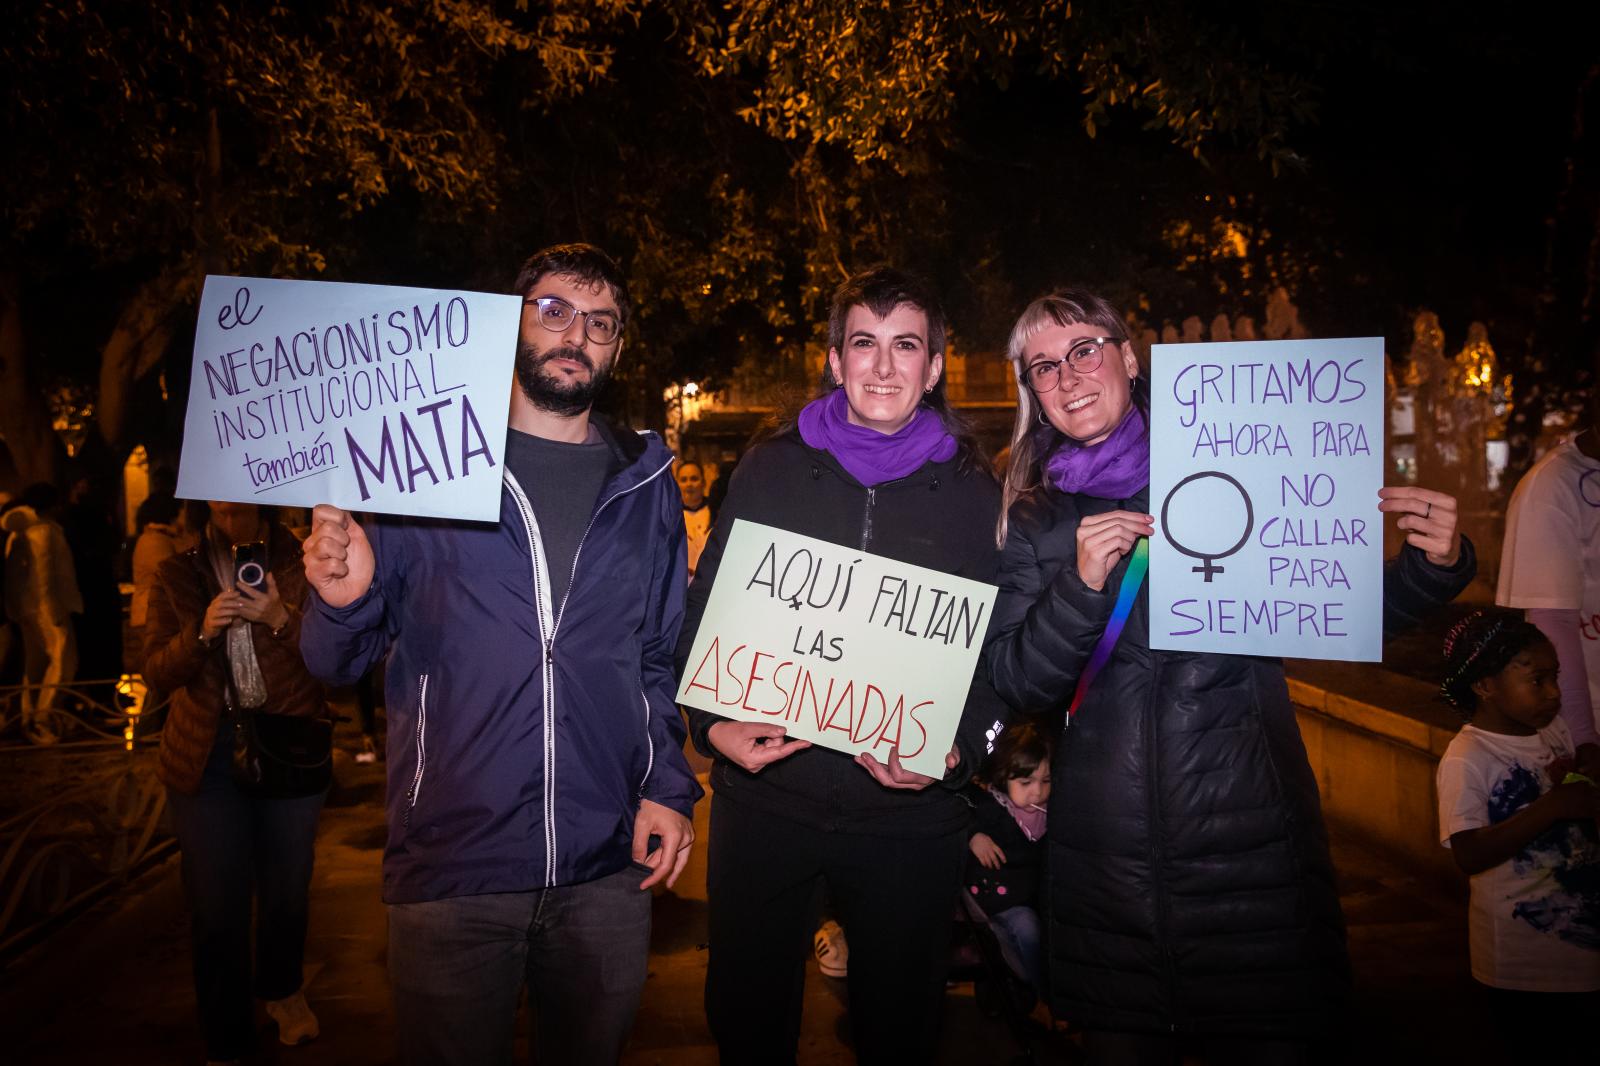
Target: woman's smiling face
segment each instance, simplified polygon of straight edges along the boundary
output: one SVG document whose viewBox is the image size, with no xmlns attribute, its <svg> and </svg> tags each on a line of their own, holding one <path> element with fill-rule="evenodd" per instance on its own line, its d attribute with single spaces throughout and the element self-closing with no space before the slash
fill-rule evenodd
<svg viewBox="0 0 1600 1066">
<path fill-rule="evenodd" d="M 1073 369 L 1069 355 L 1085 341 L 1104 336 L 1104 329 L 1083 323 L 1049 325 L 1027 340 L 1022 368 L 1025 377 L 1031 379 L 1031 369 L 1041 362 L 1067 360 L 1060 364 L 1058 386 L 1034 395 L 1051 424 L 1066 436 L 1082 444 L 1096 444 L 1108 437 L 1127 413 L 1132 403 L 1132 384 L 1140 368 L 1131 343 L 1110 341 L 1103 345 L 1099 365 L 1084 372 Z"/>
<path fill-rule="evenodd" d="M 942 370 L 942 355 L 930 355 L 928 344 L 929 326 L 925 311 L 904 302 L 880 319 L 864 304 L 851 307 L 846 318 L 843 347 L 829 350 L 829 365 L 835 379 L 846 392 L 850 422 L 888 435 L 896 432 L 911 420 L 925 392 L 936 383 Z"/>
</svg>

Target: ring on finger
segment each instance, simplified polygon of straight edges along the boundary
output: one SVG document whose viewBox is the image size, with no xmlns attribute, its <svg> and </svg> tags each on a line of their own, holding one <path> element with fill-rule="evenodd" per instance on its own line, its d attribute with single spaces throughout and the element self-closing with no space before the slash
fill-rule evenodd
<svg viewBox="0 0 1600 1066">
<path fill-rule="evenodd" d="M 1427 519 L 1431 516 L 1431 500 L 1426 505 L 1426 509 L 1424 514 L 1424 518 Z"/>
</svg>

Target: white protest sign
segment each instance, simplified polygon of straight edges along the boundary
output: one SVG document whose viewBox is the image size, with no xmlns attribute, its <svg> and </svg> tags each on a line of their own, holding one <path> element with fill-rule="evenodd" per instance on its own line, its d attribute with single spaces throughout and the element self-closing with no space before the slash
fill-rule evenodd
<svg viewBox="0 0 1600 1066">
<path fill-rule="evenodd" d="M 1382 514 L 1377 510 L 1384 463 L 1384 366 L 1382 338 L 1157 345 L 1152 348 L 1151 509 L 1157 520 L 1150 551 L 1150 644 L 1153 648 L 1270 656 L 1379 661 L 1382 641 Z"/>
<path fill-rule="evenodd" d="M 179 497 L 299 506 L 328 502 L 353 510 L 492 521 L 498 518 L 509 398 L 522 304 L 516 296 L 370 285 L 209 276 L 201 299 L 178 484 Z"/>
<path fill-rule="evenodd" d="M 906 768 L 938 779 L 944 775 L 997 590 L 989 585 L 740 519 L 733 525 L 676 700 L 731 719 L 784 725 L 788 735 L 852 754 L 868 752 L 884 763 L 896 746 Z"/>
</svg>

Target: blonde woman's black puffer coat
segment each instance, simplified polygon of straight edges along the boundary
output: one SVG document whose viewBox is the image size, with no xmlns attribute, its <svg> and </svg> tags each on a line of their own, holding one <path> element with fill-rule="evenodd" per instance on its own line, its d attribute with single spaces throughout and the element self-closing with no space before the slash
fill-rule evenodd
<svg viewBox="0 0 1600 1066">
<path fill-rule="evenodd" d="M 1348 998 L 1349 979 L 1344 930 L 1318 795 L 1278 659 L 1150 650 L 1148 593 L 1142 589 L 1125 633 L 1056 746 L 1047 840 L 1049 882 L 1046 921 L 1053 1008 L 1079 1026 L 1118 1031 L 1314 1040 L 1332 1033 Z M 1076 527 L 1083 516 L 1119 509 L 1148 513 L 1146 493 L 1125 502 L 1067 495 L 1045 487 L 1013 506 L 1000 577 L 1001 590 L 986 656 L 996 691 L 1019 710 L 1059 716 L 1109 617 L 1128 563 L 1125 558 L 1100 592 L 1088 588 L 1076 574 Z M 1409 546 L 1386 566 L 1385 629 L 1401 626 L 1460 592 L 1476 571 L 1471 545 L 1463 539 L 1462 558 L 1446 571 Z"/>
</svg>

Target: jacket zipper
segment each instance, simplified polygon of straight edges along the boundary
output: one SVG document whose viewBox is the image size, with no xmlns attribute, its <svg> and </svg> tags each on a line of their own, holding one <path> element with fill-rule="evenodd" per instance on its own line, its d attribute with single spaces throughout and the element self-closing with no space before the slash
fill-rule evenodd
<svg viewBox="0 0 1600 1066">
<path fill-rule="evenodd" d="M 413 781 L 406 794 L 408 804 L 403 821 L 406 828 L 409 829 L 411 814 L 415 807 L 424 775 L 426 758 L 425 743 L 426 697 L 429 674 L 419 674 L 418 718 L 415 737 L 416 765 Z"/>
<path fill-rule="evenodd" d="M 557 851 L 555 835 L 555 702 L 554 663 L 555 641 L 576 576 L 577 567 L 586 540 L 600 514 L 615 500 L 649 484 L 673 464 L 669 461 L 656 471 L 636 484 L 609 497 L 595 509 L 575 550 L 567 589 L 548 632 L 544 628 L 545 619 L 542 607 L 544 596 L 538 572 L 538 547 L 535 533 L 536 523 L 526 496 L 508 469 L 506 477 L 524 522 L 529 544 L 536 595 L 536 606 L 544 647 L 543 693 L 544 759 L 544 814 L 546 826 L 546 888 L 555 885 Z"/>
<path fill-rule="evenodd" d="M 586 540 L 600 514 L 615 500 L 646 486 L 672 466 L 670 461 L 654 473 L 635 484 L 610 496 L 595 509 L 575 550 L 567 589 L 563 596 L 550 637 L 553 643 L 564 614 L 565 607 L 575 582 L 577 566 Z"/>
<path fill-rule="evenodd" d="M 873 523 L 877 488 L 903 484 L 918 476 L 916 472 L 873 486 L 864 486 L 866 496 L 861 525 L 860 550 L 870 550 L 873 533 Z M 828 790 L 828 805 L 834 813 L 842 810 L 841 778 L 835 776 Z"/>
<path fill-rule="evenodd" d="M 861 523 L 860 550 L 870 550 L 873 531 L 873 521 L 876 498 L 876 486 L 865 486 L 866 496 Z M 841 812 L 843 808 L 842 780 L 836 771 L 828 789 L 829 831 L 833 830 L 835 824 L 832 820 L 832 816 Z"/>
<path fill-rule="evenodd" d="M 545 607 L 546 593 L 540 572 L 540 542 L 537 533 L 537 524 L 525 494 L 511 472 L 506 470 L 505 479 L 523 520 L 530 554 L 530 569 L 535 591 L 535 611 L 544 651 L 541 694 L 543 726 L 543 760 L 544 766 L 542 806 L 546 840 L 546 887 L 553 886 L 556 854 L 554 807 L 554 764 L 553 687 L 552 668 L 553 660 L 552 631 L 547 626 Z"/>
<path fill-rule="evenodd" d="M 877 486 L 865 486 L 866 495 L 861 524 L 860 549 L 869 551 L 873 532 L 873 521 Z M 843 811 L 843 801 L 842 780 L 836 767 L 827 791 L 827 808 L 829 815 L 828 830 L 833 831 L 836 825 L 832 818 Z"/>
</svg>

